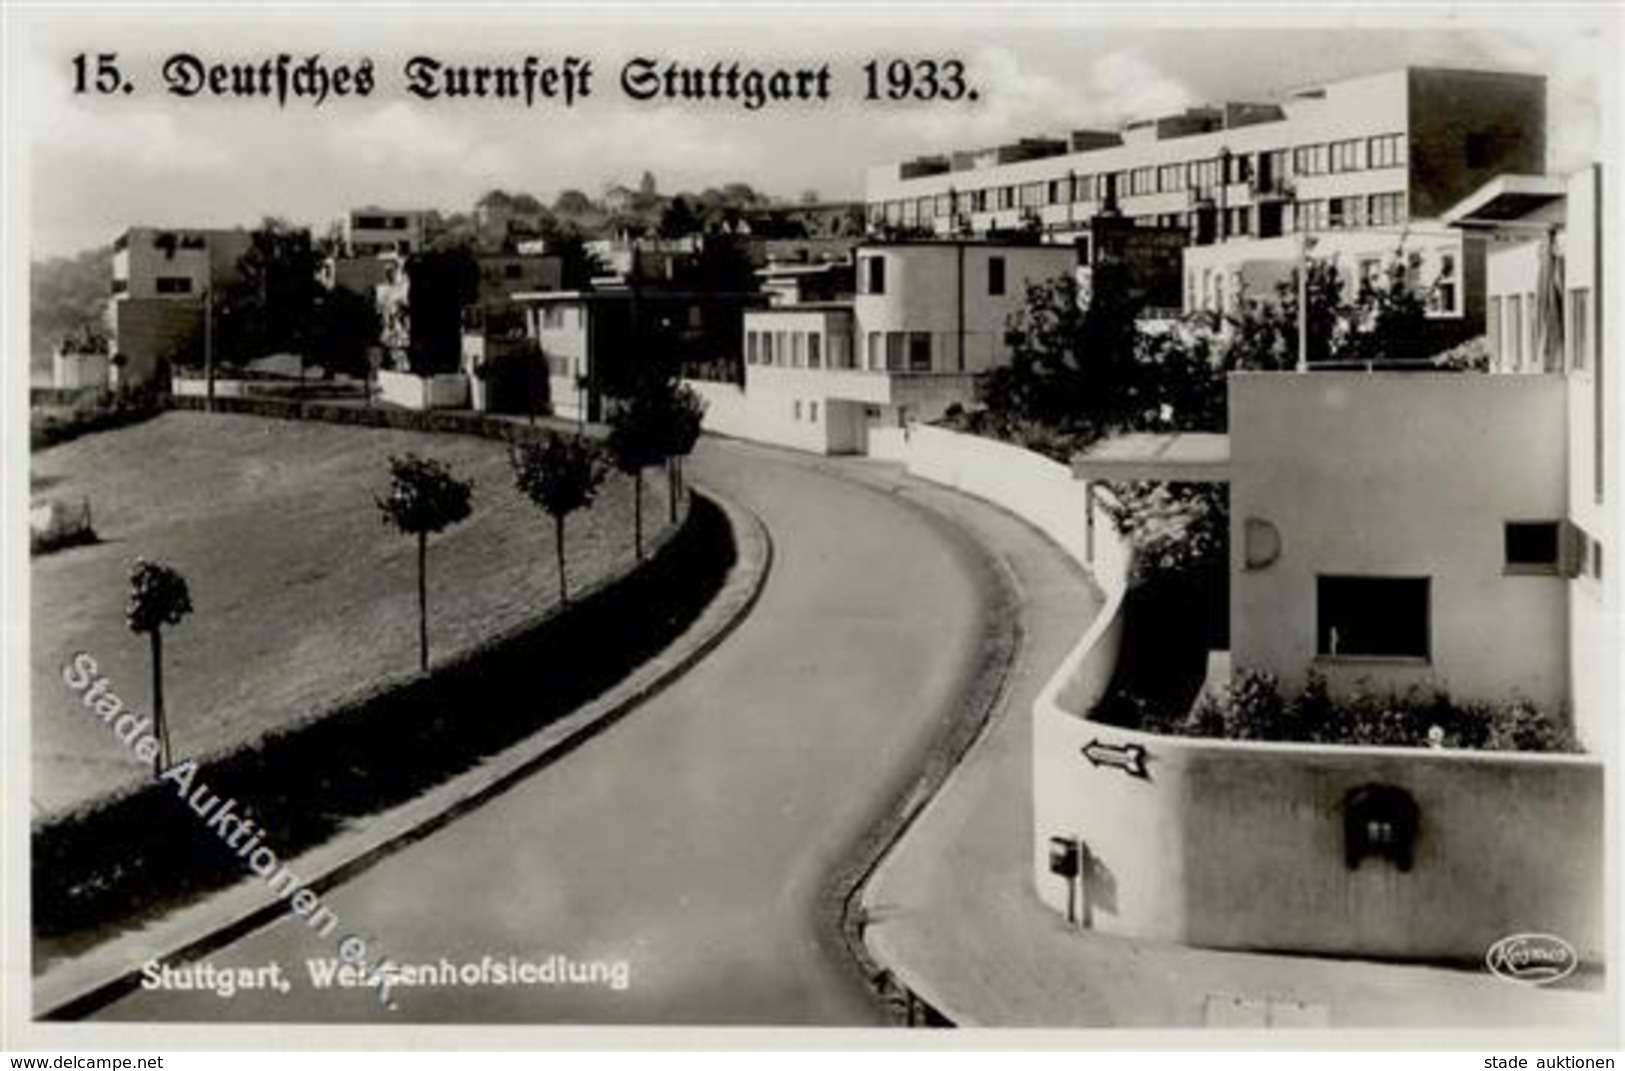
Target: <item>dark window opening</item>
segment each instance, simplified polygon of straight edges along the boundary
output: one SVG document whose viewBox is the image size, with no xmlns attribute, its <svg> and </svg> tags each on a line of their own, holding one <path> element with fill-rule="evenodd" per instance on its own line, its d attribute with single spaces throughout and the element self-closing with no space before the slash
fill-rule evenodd
<svg viewBox="0 0 1625 1071">
<path fill-rule="evenodd" d="M 1560 535 L 1558 522 L 1508 522 L 1504 529 L 1505 564 L 1509 571 L 1556 573 L 1560 558 Z"/>
<path fill-rule="evenodd" d="M 1411 658 L 1429 658 L 1429 580 L 1425 578 L 1387 578 L 1338 576 L 1317 577 L 1317 654 L 1324 656 Z"/>
<path fill-rule="evenodd" d="M 885 262 L 883 258 L 878 256 L 865 258 L 864 287 L 865 294 L 878 295 L 885 293 Z"/>
<path fill-rule="evenodd" d="M 1004 256 L 989 257 L 988 266 L 988 291 L 989 295 L 997 296 L 1006 294 L 1006 262 Z"/>
</svg>

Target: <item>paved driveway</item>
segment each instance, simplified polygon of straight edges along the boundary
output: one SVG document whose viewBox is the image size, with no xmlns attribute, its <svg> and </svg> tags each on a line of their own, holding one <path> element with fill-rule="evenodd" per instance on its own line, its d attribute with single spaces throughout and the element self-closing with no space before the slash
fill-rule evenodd
<svg viewBox="0 0 1625 1071">
<path fill-rule="evenodd" d="M 398 1011 L 384 1010 L 368 992 L 313 989 L 306 961 L 332 957 L 333 945 L 289 919 L 253 934 L 210 957 L 216 967 L 282 963 L 290 992 L 245 991 L 228 1000 L 207 992 L 140 992 L 102 1011 L 116 1019 L 875 1025 L 880 1022 L 861 985 L 817 937 L 815 900 L 833 865 L 875 817 L 876 809 L 916 772 L 921 750 L 964 686 L 980 625 L 978 588 L 988 577 L 928 514 L 887 493 L 835 477 L 821 463 L 739 443 L 706 441 L 690 466 L 693 476 L 761 514 L 775 538 L 775 565 L 754 614 L 694 670 L 613 729 L 495 800 L 332 890 L 327 900 L 341 918 L 399 964 L 460 965 L 513 956 L 540 963 L 626 962 L 628 985 L 451 986 L 397 990 Z"/>
</svg>

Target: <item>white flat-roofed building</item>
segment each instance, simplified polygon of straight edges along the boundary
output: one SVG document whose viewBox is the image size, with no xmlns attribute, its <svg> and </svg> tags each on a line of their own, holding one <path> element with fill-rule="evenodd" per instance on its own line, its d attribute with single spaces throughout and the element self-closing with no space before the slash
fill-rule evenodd
<svg viewBox="0 0 1625 1071">
<path fill-rule="evenodd" d="M 1545 78 L 1535 75 L 1429 68 L 1408 68 L 1305 88 L 1276 103 L 1229 103 L 1133 123 L 1119 131 L 1079 130 L 1066 139 L 1032 139 L 986 151 L 958 152 L 872 168 L 866 178 L 866 209 L 870 226 L 950 234 L 1036 229 L 1061 238 L 1085 232 L 1090 219 L 1112 207 L 1136 221 L 1188 227 L 1194 245 L 1307 231 L 1391 227 L 1436 215 L 1502 171 L 1540 173 L 1545 167 Z"/>
<path fill-rule="evenodd" d="M 1010 360 L 1006 331 L 1010 315 L 1024 306 L 1029 286 L 1073 274 L 1079 262 L 1072 246 L 953 240 L 926 240 L 862 244 L 855 254 L 856 292 L 851 301 L 780 305 L 745 313 L 743 415 L 736 434 L 824 453 L 866 453 L 869 428 L 905 426 L 909 421 L 937 419 L 953 404 L 974 403 L 978 376 Z"/>
<path fill-rule="evenodd" d="M 345 242 L 352 256 L 371 256 L 388 253 L 409 254 L 421 251 L 425 247 L 428 216 L 428 210 L 408 209 L 392 209 L 370 206 L 350 210 L 345 219 Z"/>
</svg>

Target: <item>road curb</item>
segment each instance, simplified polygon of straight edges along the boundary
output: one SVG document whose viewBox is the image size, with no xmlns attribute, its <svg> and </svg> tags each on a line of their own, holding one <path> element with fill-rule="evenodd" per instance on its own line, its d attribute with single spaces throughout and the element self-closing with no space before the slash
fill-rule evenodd
<svg viewBox="0 0 1625 1071">
<path fill-rule="evenodd" d="M 1026 636 L 1019 616 L 1019 582 L 1007 564 L 990 551 L 963 522 L 906 493 L 907 483 L 900 480 L 888 488 L 833 467 L 827 471 L 857 484 L 892 496 L 927 519 L 973 564 L 986 613 L 986 632 L 973 682 L 923 752 L 917 774 L 888 801 L 829 877 L 821 901 L 825 915 L 823 932 L 881 1003 L 892 1009 L 900 996 L 906 1003 L 905 1018 L 913 1025 L 914 1009 L 921 1006 L 926 1025 L 974 1025 L 967 1017 L 944 1005 L 932 994 L 929 982 L 915 976 L 904 964 L 888 962 L 868 943 L 862 899 L 871 879 L 975 747 L 983 740 L 1005 703 L 1011 674 Z"/>
<path fill-rule="evenodd" d="M 312 891 L 325 892 L 517 784 L 522 779 L 585 744 L 677 680 L 718 645 L 742 622 L 758 601 L 772 567 L 774 550 L 770 533 L 759 517 L 729 498 L 705 487 L 703 493 L 725 512 L 738 557 L 723 584 L 699 618 L 662 651 L 609 690 L 581 708 L 465 772 L 388 811 L 356 821 L 348 831 L 286 863 Z M 37 976 L 33 983 L 35 1020 L 77 1020 L 139 986 L 143 963 L 193 961 L 289 913 L 288 905 L 273 894 L 266 883 L 250 875 L 241 882 L 142 929 L 131 931 Z"/>
</svg>

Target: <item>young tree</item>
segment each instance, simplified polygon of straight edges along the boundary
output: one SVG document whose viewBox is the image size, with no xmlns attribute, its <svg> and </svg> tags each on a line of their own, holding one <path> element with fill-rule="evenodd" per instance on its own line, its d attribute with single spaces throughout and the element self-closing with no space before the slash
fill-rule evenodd
<svg viewBox="0 0 1625 1071">
<path fill-rule="evenodd" d="M 472 245 L 447 245 L 412 255 L 407 265 L 410 284 L 407 301 L 411 336 L 409 346 L 409 364 L 414 373 L 420 375 L 454 371 L 460 362 L 462 310 L 478 298 L 479 269 Z"/>
<path fill-rule="evenodd" d="M 164 709 L 162 675 L 162 627 L 177 625 L 193 609 L 186 581 L 179 572 L 163 564 L 138 558 L 130 572 L 126 610 L 127 626 L 135 633 L 149 635 L 151 645 L 154 734 L 159 741 L 159 753 L 154 759 L 154 777 L 159 776 L 170 763 L 171 753 L 168 728 Z"/>
<path fill-rule="evenodd" d="M 310 345 L 310 336 L 321 288 L 317 278 L 321 254 L 308 229 L 293 227 L 280 219 L 268 218 L 250 235 L 250 246 L 237 263 L 237 277 L 219 288 L 211 300 L 219 351 L 242 361 L 284 352 L 298 354 L 302 365 Z"/>
<path fill-rule="evenodd" d="M 1076 281 L 1068 275 L 1029 287 L 1025 305 L 1011 316 L 1007 333 L 1012 353 L 1010 364 L 991 371 L 984 382 L 983 399 L 996 419 L 1007 426 L 1033 424 L 1087 440 L 1105 433 L 1140 406 L 1141 383 L 1137 368 L 1134 311 L 1120 287 L 1108 276 L 1099 276 L 1086 307 Z"/>
<path fill-rule="evenodd" d="M 609 431 L 605 444 L 614 467 L 634 480 L 634 542 L 636 558 L 640 561 L 643 557 L 642 530 L 642 470 L 664 459 L 665 436 L 663 430 L 664 417 L 659 396 L 652 388 L 653 380 L 647 380 L 634 386 L 633 392 L 611 411 L 608 418 Z"/>
<path fill-rule="evenodd" d="M 515 445 L 509 454 L 517 488 L 554 521 L 560 604 L 568 603 L 566 568 L 565 523 L 569 513 L 591 506 L 605 474 L 598 449 L 592 442 L 579 435 L 570 438 L 550 432 L 543 442 L 530 441 Z"/>
<path fill-rule="evenodd" d="M 370 351 L 380 343 L 382 324 L 375 302 L 369 297 L 342 287 L 324 293 L 318 301 L 311 337 L 311 354 L 329 373 L 340 372 L 368 378 L 370 387 L 371 362 Z"/>
<path fill-rule="evenodd" d="M 661 399 L 664 412 L 662 422 L 663 441 L 662 450 L 668 463 L 668 497 L 671 521 L 675 524 L 678 519 L 678 504 L 684 491 L 683 459 L 691 454 L 700 437 L 706 405 L 704 401 L 689 385 L 671 381 L 663 386 Z"/>
<path fill-rule="evenodd" d="M 386 496 L 375 500 L 385 522 L 404 534 L 416 536 L 417 544 L 420 670 L 426 671 L 428 666 L 426 552 L 428 534 L 440 532 L 466 519 L 471 514 L 472 482 L 457 479 L 443 463 L 409 454 L 389 457 L 391 484 Z"/>
</svg>

